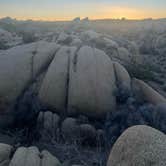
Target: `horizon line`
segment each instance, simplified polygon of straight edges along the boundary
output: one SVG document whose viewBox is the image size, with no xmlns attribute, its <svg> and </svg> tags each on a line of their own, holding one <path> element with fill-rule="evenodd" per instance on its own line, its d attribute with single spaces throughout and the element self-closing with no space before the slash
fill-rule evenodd
<svg viewBox="0 0 166 166">
<path fill-rule="evenodd" d="M 125 17 L 115 18 L 97 18 L 91 19 L 88 17 L 81 17 L 83 18 L 79 17 L 75 17 L 72 19 L 39 19 L 27 18 L 25 19 L 15 18 L 8 16 L 2 16 L 4 17 L 0 17 L 0 19 L 10 18 L 17 21 L 33 21 L 48 22 L 58 22 L 59 20 L 59 22 L 63 21 L 61 22 L 67 21 L 65 22 L 72 21 L 76 18 L 80 18 L 80 20 L 84 20 L 82 19 L 87 18 L 90 20 L 88 21 L 93 21 L 108 20 L 124 20 L 122 19 L 130 21 L 134 20 L 132 21 L 136 20 L 134 21 L 149 20 L 155 20 L 166 19 L 166 17 L 161 17 L 157 18 L 151 17 L 139 18 L 141 19 L 135 18 L 129 18 Z"/>
</svg>

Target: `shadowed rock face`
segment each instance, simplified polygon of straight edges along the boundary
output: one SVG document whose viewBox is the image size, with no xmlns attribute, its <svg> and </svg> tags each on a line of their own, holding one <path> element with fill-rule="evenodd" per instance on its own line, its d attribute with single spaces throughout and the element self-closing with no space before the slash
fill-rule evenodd
<svg viewBox="0 0 166 166">
<path fill-rule="evenodd" d="M 4 52 L 2 54 L 0 57 L 0 80 L 1 78 L 0 87 L 0 93 L 1 113 L 0 111 L 1 117 L 1 126 L 5 126 L 9 124 L 13 119 L 12 115 L 10 114 L 13 112 L 15 113 L 14 109 L 15 105 L 19 105 L 20 100 L 22 100 L 25 93 L 29 90 L 31 85 L 38 79 L 38 76 L 46 70 L 49 64 L 53 58 L 58 47 L 55 43 L 41 42 L 36 42 L 38 43 L 34 43 L 26 45 L 15 47 Z M 26 103 L 28 102 L 23 102 Z"/>
<path fill-rule="evenodd" d="M 164 155 L 166 152 L 166 135 L 162 133 L 157 130 L 147 126 L 139 125 L 141 126 L 135 126 L 128 129 L 122 134 L 114 145 L 110 154 L 107 164 L 107 166 L 121 166 L 119 165 L 128 166 L 152 166 L 150 165 L 158 166 L 162 166 L 166 165 L 166 155 Z"/>
<path fill-rule="evenodd" d="M 35 79 L 36 79 L 37 75 L 38 74 L 48 65 L 53 58 L 56 50 L 57 50 L 58 46 L 56 44 L 52 43 L 42 42 L 37 42 L 39 43 L 34 43 L 27 45 L 15 47 L 6 51 L 1 57 L 0 55 L 0 80 L 1 78 L 0 87 L 0 98 L 4 98 L 5 100 L 9 102 L 13 102 L 24 90 L 29 84 L 31 82 Z"/>
</svg>

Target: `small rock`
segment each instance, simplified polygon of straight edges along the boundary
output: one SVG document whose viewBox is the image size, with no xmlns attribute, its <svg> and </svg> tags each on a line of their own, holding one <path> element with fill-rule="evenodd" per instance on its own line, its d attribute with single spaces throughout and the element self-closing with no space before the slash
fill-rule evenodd
<svg viewBox="0 0 166 166">
<path fill-rule="evenodd" d="M 100 146 L 101 144 L 101 146 L 105 144 L 105 134 L 103 130 L 102 129 L 98 129 L 97 132 L 97 141 Z"/>
<path fill-rule="evenodd" d="M 62 123 L 61 130 L 63 138 L 66 140 L 66 139 L 71 141 L 76 139 L 78 136 L 79 127 L 75 118 L 66 118 Z"/>
<path fill-rule="evenodd" d="M 39 132 L 40 134 L 41 132 L 41 134 L 44 139 L 46 138 L 48 139 L 50 137 L 54 137 L 56 135 L 59 124 L 60 118 L 57 114 L 47 111 L 48 112 L 40 112 L 39 116 L 38 117 L 37 124 Z"/>
<path fill-rule="evenodd" d="M 96 130 L 92 125 L 88 124 L 84 124 L 80 125 L 80 132 L 81 140 L 84 141 L 82 142 L 86 144 L 93 143 L 94 143 L 94 140 L 96 140 L 96 136 L 97 136 Z"/>
</svg>

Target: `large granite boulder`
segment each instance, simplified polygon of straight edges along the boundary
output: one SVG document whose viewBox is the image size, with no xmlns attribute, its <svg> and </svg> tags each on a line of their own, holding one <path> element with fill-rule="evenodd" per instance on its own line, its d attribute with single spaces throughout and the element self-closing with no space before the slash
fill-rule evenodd
<svg viewBox="0 0 166 166">
<path fill-rule="evenodd" d="M 0 121 L 2 123 L 12 121 L 7 114 L 4 113 L 7 107 L 14 103 L 22 93 L 26 94 L 27 90 L 35 91 L 43 107 L 49 108 L 57 113 L 70 115 L 77 114 L 81 114 L 96 118 L 102 117 L 109 112 L 115 111 L 116 103 L 115 91 L 120 87 L 126 89 L 126 87 L 129 91 L 133 90 L 135 94 L 142 94 L 141 98 L 151 103 L 156 104 L 166 101 L 164 98 L 147 85 L 141 81 L 136 79 L 132 81 L 133 86 L 130 85 L 131 79 L 127 71 L 121 64 L 114 62 L 101 50 L 87 46 L 72 47 L 66 46 L 62 46 L 42 41 L 38 42 L 16 47 L 3 52 L 0 56 L 0 64 L 1 68 L 0 73 L 0 101 L 1 115 L 3 115 Z M 33 89 L 31 88 L 32 82 L 36 85 Z"/>
<path fill-rule="evenodd" d="M 105 114 L 111 111 L 115 111 L 115 105 L 116 107 L 114 92 L 116 88 L 114 71 L 113 64 L 109 58 L 103 51 L 96 49 L 94 49 L 88 46 L 85 46 L 80 48 L 80 49 L 75 56 L 76 57 L 71 58 L 70 69 L 69 95 L 68 97 L 69 101 L 68 104 L 68 108 L 69 112 L 71 112 L 75 111 L 78 113 L 82 113 L 89 116 L 96 117 L 100 117 Z"/>
<path fill-rule="evenodd" d="M 147 126 L 139 125 L 141 126 L 135 126 L 128 129 L 121 135 L 114 145 L 111 151 L 107 164 L 107 166 L 158 166 L 162 166 L 166 165 L 166 135 L 157 130 Z"/>
<path fill-rule="evenodd" d="M 86 46 L 76 49 L 76 47 L 68 47 L 64 46 L 58 51 L 47 72 L 39 92 L 39 97 L 42 104 L 52 108 L 57 112 L 61 114 L 63 110 L 68 110 L 69 115 L 74 113 L 79 114 L 81 113 L 89 115 L 89 116 L 98 117 L 105 114 L 109 111 L 114 111 L 116 103 L 115 102 L 115 98 L 113 93 L 116 88 L 114 70 L 113 65 L 111 61 L 107 55 L 102 51 Z"/>
<path fill-rule="evenodd" d="M 33 82 L 35 82 L 40 74 L 47 70 L 47 68 L 52 60 L 59 46 L 54 43 L 50 43 L 42 41 L 38 42 L 20 46 L 15 47 L 3 52 L 0 56 L 0 111 L 0 125 L 1 127 L 5 127 L 9 125 L 13 122 L 13 116 L 11 115 L 12 109 L 13 111 L 12 107 L 16 102 L 17 104 L 17 99 L 30 87 Z"/>
<path fill-rule="evenodd" d="M 37 75 L 39 73 L 43 70 L 43 68 L 47 67 L 50 62 L 53 58 L 56 51 L 58 47 L 57 45 L 53 43 L 41 42 L 36 42 L 38 43 L 26 44 L 28 45 L 19 46 L 12 48 L 3 53 L 0 57 L 0 101 L 3 100 L 3 103 L 7 105 L 14 101 L 25 89 L 27 86 Z"/>
</svg>

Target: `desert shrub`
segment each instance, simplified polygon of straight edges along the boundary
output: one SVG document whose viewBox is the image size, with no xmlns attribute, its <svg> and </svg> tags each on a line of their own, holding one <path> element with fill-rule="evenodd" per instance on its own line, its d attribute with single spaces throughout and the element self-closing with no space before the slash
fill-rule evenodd
<svg viewBox="0 0 166 166">
<path fill-rule="evenodd" d="M 15 126 L 19 128 L 19 127 L 21 128 L 25 126 L 26 127 L 31 128 L 35 125 L 37 116 L 40 110 L 40 104 L 35 94 L 30 90 L 26 92 L 25 91 L 24 95 L 20 96 L 16 102 L 15 106 L 14 107 L 13 115 L 15 120 Z"/>
<path fill-rule="evenodd" d="M 28 90 L 18 97 L 16 101 L 9 107 L 10 117 L 11 115 L 13 119 L 12 123 L 9 127 L 5 128 L 4 132 L 7 134 L 8 131 L 13 140 L 16 145 L 18 144 L 24 146 L 28 146 L 32 145 L 32 143 L 39 139 L 40 136 L 38 132 L 36 127 L 37 117 L 41 107 L 36 95 L 36 94 L 33 93 L 33 91 L 28 89 Z"/>
<path fill-rule="evenodd" d="M 134 109 L 129 105 L 134 103 L 131 103 L 121 110 L 111 113 L 108 117 L 105 125 L 105 129 L 107 134 L 107 138 L 109 146 L 112 146 L 120 135 L 128 128 L 135 125 L 147 125 L 157 129 L 163 132 L 164 133 L 166 133 L 166 104 L 165 104 L 155 107 L 149 104 L 145 104 L 141 106 L 138 106 L 134 105 Z"/>
<path fill-rule="evenodd" d="M 94 44 L 97 48 L 102 49 L 102 50 L 106 48 L 106 43 L 101 39 L 92 39 L 90 42 Z"/>
<path fill-rule="evenodd" d="M 125 86 L 119 85 L 116 91 L 115 92 L 116 99 L 117 103 L 121 103 L 121 104 L 125 103 L 130 96 L 132 96 L 132 92 L 126 87 L 125 89 Z"/>
<path fill-rule="evenodd" d="M 6 23 L 4 22 L 0 22 L 0 27 L 5 30 L 12 33 L 14 32 L 18 32 L 17 31 L 18 28 L 16 24 Z"/>
<path fill-rule="evenodd" d="M 153 66 L 149 64 L 145 64 L 144 62 L 144 64 L 140 64 L 135 62 L 131 62 L 130 64 L 126 65 L 125 66 L 127 70 L 131 76 L 131 77 L 135 77 L 139 79 L 146 80 L 153 80 L 154 78 L 154 73 L 152 72 L 156 71 L 156 68 Z"/>
<path fill-rule="evenodd" d="M 37 40 L 34 34 L 32 33 L 26 32 L 22 32 L 22 36 L 24 44 L 25 43 L 31 43 L 36 41 Z"/>
<path fill-rule="evenodd" d="M 69 45 L 72 41 L 72 38 L 71 37 L 67 37 L 69 38 L 65 38 L 67 39 L 63 41 L 63 44 Z"/>
<path fill-rule="evenodd" d="M 4 50 L 9 48 L 5 42 L 1 40 L 0 41 L 0 50 Z"/>
<path fill-rule="evenodd" d="M 164 83 L 163 88 L 163 89 L 166 93 L 166 83 Z"/>
</svg>

